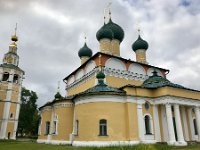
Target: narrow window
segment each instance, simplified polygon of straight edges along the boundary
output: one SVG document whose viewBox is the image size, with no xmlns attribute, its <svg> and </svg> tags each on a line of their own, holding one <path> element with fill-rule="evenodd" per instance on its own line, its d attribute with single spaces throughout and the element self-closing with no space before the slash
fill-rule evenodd
<svg viewBox="0 0 200 150">
<path fill-rule="evenodd" d="M 13 118 L 13 113 L 11 113 L 10 116 L 10 118 Z"/>
<path fill-rule="evenodd" d="M 145 128 L 146 134 L 152 134 L 151 131 L 150 118 L 147 114 L 144 119 L 145 123 Z"/>
<path fill-rule="evenodd" d="M 45 134 L 48 135 L 50 130 L 50 122 L 48 120 L 46 123 L 46 129 Z"/>
<path fill-rule="evenodd" d="M 9 77 L 9 73 L 7 72 L 6 71 L 3 75 L 2 81 L 8 81 Z"/>
<path fill-rule="evenodd" d="M 75 135 L 78 135 L 79 127 L 79 122 L 80 121 L 76 120 L 75 127 Z"/>
<path fill-rule="evenodd" d="M 14 78 L 13 81 L 14 83 L 18 83 L 18 75 L 16 74 L 14 74 Z"/>
<path fill-rule="evenodd" d="M 8 139 L 10 139 L 11 133 L 12 132 L 8 132 Z"/>
<path fill-rule="evenodd" d="M 53 134 L 57 134 L 57 121 L 54 121 L 54 130 Z"/>
<path fill-rule="evenodd" d="M 198 135 L 197 124 L 196 123 L 196 119 L 193 119 L 194 129 L 195 136 L 196 135 Z"/>
<path fill-rule="evenodd" d="M 107 120 L 103 119 L 102 118 L 99 122 L 99 133 L 100 131 L 99 135 L 102 136 L 107 136 Z"/>
</svg>

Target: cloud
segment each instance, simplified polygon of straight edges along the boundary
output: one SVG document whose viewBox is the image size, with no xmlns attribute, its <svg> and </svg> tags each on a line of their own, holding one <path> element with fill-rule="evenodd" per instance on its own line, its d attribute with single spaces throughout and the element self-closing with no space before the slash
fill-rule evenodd
<svg viewBox="0 0 200 150">
<path fill-rule="evenodd" d="M 86 33 L 88 38 L 87 42 L 89 47 L 96 53 L 99 49 L 98 41 L 96 39 L 96 33 L 103 24 L 103 11 L 110 0 L 85 0 L 84 3 L 80 0 L 72 1 L 60 0 L 59 3 L 52 0 L 17 0 L 0 0 L 0 18 L 1 22 L 0 35 L 0 59 L 7 52 L 10 41 L 10 36 L 14 31 L 15 23 L 18 22 L 18 29 L 17 33 L 19 37 L 18 46 L 18 53 L 20 57 L 20 66 L 26 73 L 23 85 L 29 89 L 36 91 L 39 97 L 38 104 L 40 106 L 48 101 L 53 99 L 57 88 L 58 81 L 61 81 L 61 93 L 65 96 L 65 85 L 61 80 L 78 67 L 80 66 L 80 60 L 78 56 L 78 50 L 83 46 L 84 40 L 84 33 Z M 138 35 L 137 28 L 141 27 L 141 37 L 150 43 L 147 52 L 147 57 L 149 64 L 165 68 L 170 69 L 169 79 L 175 83 L 191 88 L 200 90 L 200 86 L 197 82 L 200 78 L 199 72 L 200 68 L 199 61 L 200 63 L 200 42 L 198 41 L 200 37 L 200 12 L 199 8 L 200 2 L 195 0 L 159 0 L 118 0 L 112 2 L 112 20 L 123 28 L 125 32 L 125 36 L 124 40 L 121 44 L 121 56 L 125 58 L 135 60 L 135 54 L 131 48 L 132 43 L 136 40 Z"/>
</svg>

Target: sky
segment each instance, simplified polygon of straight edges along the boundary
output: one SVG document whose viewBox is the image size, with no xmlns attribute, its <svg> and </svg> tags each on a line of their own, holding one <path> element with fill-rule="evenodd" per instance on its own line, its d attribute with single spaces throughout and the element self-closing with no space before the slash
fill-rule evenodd
<svg viewBox="0 0 200 150">
<path fill-rule="evenodd" d="M 2 63 L 3 56 L 8 50 L 9 45 L 11 42 L 10 37 L 14 32 L 15 24 L 18 23 L 17 34 L 19 39 L 18 43 L 18 54 L 20 57 L 20 62 L 19 67 L 25 71 L 25 78 L 23 82 L 23 86 L 36 92 L 39 97 L 37 103 L 40 106 L 53 99 L 58 87 L 58 82 L 60 82 L 60 92 L 65 97 L 65 86 L 63 79 L 80 65 L 80 60 L 78 56 L 78 50 L 84 45 L 84 35 L 87 35 L 87 45 L 93 50 L 93 54 L 99 51 L 99 44 L 96 38 L 96 33 L 103 24 L 103 18 L 105 9 L 111 1 L 109 0 L 32 0 L 0 0 L 0 63 Z M 149 46 L 147 53 L 147 61 L 152 65 L 171 70 L 167 77 L 170 81 L 193 89 L 200 90 L 200 1 L 194 0 L 113 0 L 111 6 L 112 20 L 122 27 L 125 33 L 125 37 L 121 45 L 121 57 L 128 59 L 135 60 L 135 54 L 131 48 L 132 43 L 137 39 L 138 35 L 137 29 L 140 28 L 142 38 L 148 42 Z"/>
</svg>

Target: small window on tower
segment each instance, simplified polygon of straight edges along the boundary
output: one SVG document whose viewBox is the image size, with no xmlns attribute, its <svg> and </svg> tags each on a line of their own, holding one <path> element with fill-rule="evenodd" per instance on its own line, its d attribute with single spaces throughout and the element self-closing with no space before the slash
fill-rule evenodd
<svg viewBox="0 0 200 150">
<path fill-rule="evenodd" d="M 9 73 L 7 72 L 6 71 L 3 75 L 2 81 L 8 81 L 9 77 Z"/>
<path fill-rule="evenodd" d="M 13 113 L 11 113 L 10 116 L 10 118 L 13 118 Z"/>
<path fill-rule="evenodd" d="M 14 78 L 13 81 L 14 83 L 18 83 L 18 75 L 16 74 L 14 74 Z"/>
</svg>

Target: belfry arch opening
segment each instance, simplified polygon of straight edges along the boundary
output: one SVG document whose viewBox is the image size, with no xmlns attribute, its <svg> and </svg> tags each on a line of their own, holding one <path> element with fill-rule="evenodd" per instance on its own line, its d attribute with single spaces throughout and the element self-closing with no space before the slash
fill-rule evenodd
<svg viewBox="0 0 200 150">
<path fill-rule="evenodd" d="M 9 73 L 7 72 L 6 72 L 3 74 L 2 81 L 8 81 L 9 77 Z"/>
</svg>

